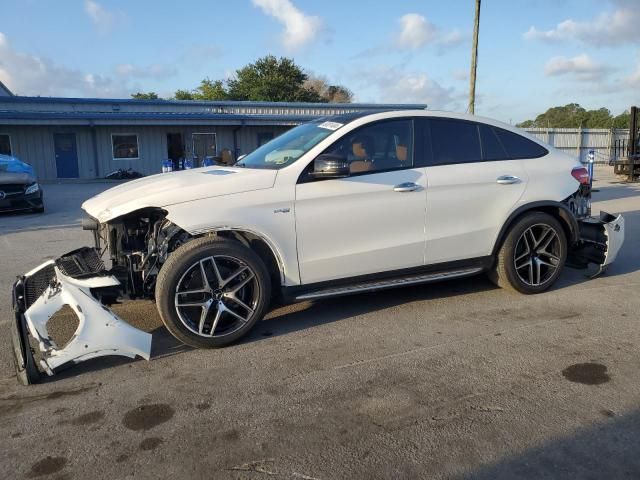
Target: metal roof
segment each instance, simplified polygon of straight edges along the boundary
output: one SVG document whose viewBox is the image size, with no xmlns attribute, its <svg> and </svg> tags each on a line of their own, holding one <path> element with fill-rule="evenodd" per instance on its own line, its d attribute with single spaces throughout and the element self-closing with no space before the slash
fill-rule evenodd
<svg viewBox="0 0 640 480">
<path fill-rule="evenodd" d="M 14 97 L 14 95 L 8 87 L 1 81 L 0 82 L 0 90 L 2 90 L 6 91 L 9 97 Z"/>
<path fill-rule="evenodd" d="M 322 116 L 300 115 L 262 115 L 232 114 L 217 114 L 158 112 L 156 113 L 134 112 L 45 112 L 31 111 L 27 112 L 15 111 L 0 111 L 0 119 L 35 119 L 50 120 L 54 119 L 67 120 L 109 120 L 116 119 L 139 120 L 167 120 L 171 121 L 180 120 L 222 120 L 231 121 L 264 120 L 291 121 L 305 121 Z"/>
<path fill-rule="evenodd" d="M 84 125 L 111 125 L 126 123 L 133 123 L 153 125 L 190 124 L 251 125 L 292 125 L 322 117 L 338 115 L 360 115 L 367 112 L 372 113 L 383 110 L 425 109 L 427 105 L 403 104 L 348 104 L 273 102 L 216 101 L 206 102 L 195 101 L 76 98 L 32 97 L 0 97 L 0 124 L 44 125 L 49 124 Z"/>
<path fill-rule="evenodd" d="M 364 103 L 323 103 L 301 102 L 276 102 L 254 101 L 228 101 L 222 100 L 210 101 L 162 99 L 153 100 L 125 99 L 93 98 L 55 97 L 45 97 L 13 96 L 2 99 L 2 102 L 21 103 L 48 103 L 67 104 L 71 103 L 80 104 L 102 104 L 106 105 L 119 104 L 130 105 L 161 106 L 171 105 L 188 107 L 193 106 L 260 107 L 267 108 L 311 108 L 362 109 L 422 109 L 427 108 L 427 104 L 386 104 Z"/>
</svg>

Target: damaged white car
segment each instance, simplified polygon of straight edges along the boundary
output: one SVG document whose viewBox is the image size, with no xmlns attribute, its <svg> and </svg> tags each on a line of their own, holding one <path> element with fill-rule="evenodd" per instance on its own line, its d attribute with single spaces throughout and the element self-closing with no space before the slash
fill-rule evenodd
<svg viewBox="0 0 640 480">
<path fill-rule="evenodd" d="M 151 337 L 120 320 L 107 306 L 119 299 L 154 298 L 165 326 L 180 341 L 199 348 L 223 347 L 245 336 L 273 303 L 309 300 L 487 273 L 497 285 L 525 293 L 541 293 L 555 282 L 565 265 L 584 268 L 593 263 L 598 273 L 614 260 L 624 238 L 624 218 L 606 214 L 597 219 L 590 217 L 591 192 L 587 171 L 574 159 L 509 125 L 473 116 L 417 110 L 351 114 L 322 119 L 298 126 L 254 151 L 230 167 L 209 167 L 149 177 L 119 185 L 82 204 L 89 217 L 83 225 L 95 233 L 95 247 L 78 250 L 41 266 L 20 278 L 14 286 L 15 323 L 14 347 L 18 377 L 26 384 L 37 380 L 39 373 L 29 341 L 32 336 L 41 352 L 40 369 L 50 376 L 62 367 L 97 356 L 113 354 L 149 358 Z M 46 322 L 62 305 L 69 305 L 81 321 L 71 342 L 60 349 L 47 334 Z"/>
</svg>

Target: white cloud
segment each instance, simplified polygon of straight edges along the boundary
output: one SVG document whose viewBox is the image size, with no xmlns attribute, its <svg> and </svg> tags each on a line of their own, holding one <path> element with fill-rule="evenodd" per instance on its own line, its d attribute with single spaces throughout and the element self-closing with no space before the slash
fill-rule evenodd
<svg viewBox="0 0 640 480">
<path fill-rule="evenodd" d="M 423 16 L 416 13 L 409 13 L 400 17 L 399 21 L 401 29 L 398 35 L 397 40 L 399 46 L 411 48 L 415 49 L 420 48 L 426 44 L 431 42 L 435 39 L 437 32 L 436 27 Z"/>
<path fill-rule="evenodd" d="M 395 42 L 399 48 L 418 49 L 430 44 L 436 45 L 440 51 L 457 46 L 469 39 L 467 35 L 456 29 L 448 31 L 444 31 L 435 25 L 422 15 L 415 13 L 408 13 L 399 18 L 400 30 L 397 32 Z"/>
<path fill-rule="evenodd" d="M 100 32 L 105 33 L 111 30 L 116 20 L 116 17 L 120 15 L 106 9 L 100 4 L 93 0 L 85 0 L 84 5 L 85 12 L 96 26 Z"/>
<path fill-rule="evenodd" d="M 625 83 L 630 87 L 634 89 L 640 89 L 640 63 L 632 74 L 625 78 Z"/>
<path fill-rule="evenodd" d="M 145 89 L 134 81 L 138 78 L 161 78 L 171 73 L 171 68 L 155 65 L 144 67 L 139 67 L 132 65 L 121 65 L 115 68 L 117 74 L 113 76 L 81 71 L 59 64 L 48 58 L 17 51 L 11 45 L 6 35 L 0 32 L 0 80 L 11 90 L 18 95 L 40 96 L 100 97 L 107 98 L 124 98 L 129 96 L 131 92 Z"/>
<path fill-rule="evenodd" d="M 605 76 L 609 69 L 593 60 L 587 54 L 584 54 L 569 58 L 561 56 L 554 57 L 549 60 L 545 66 L 544 71 L 547 76 L 556 76 L 569 75 L 578 80 L 589 81 L 601 80 Z"/>
<path fill-rule="evenodd" d="M 540 40 L 550 42 L 572 41 L 592 45 L 597 47 L 622 45 L 628 43 L 636 43 L 640 42 L 638 34 L 638 25 L 640 25 L 640 11 L 637 0 L 616 0 L 612 2 L 618 7 L 613 12 L 603 12 L 591 20 L 579 21 L 568 19 L 557 24 L 555 28 L 548 30 L 540 30 L 533 26 L 523 35 L 526 40 Z"/>
<path fill-rule="evenodd" d="M 445 88 L 426 73 L 417 71 L 403 71 L 402 67 L 393 66 L 391 67 L 384 67 L 357 69 L 359 74 L 348 77 L 349 83 L 362 92 L 366 92 L 366 96 L 376 102 L 389 103 L 416 103 L 427 104 L 430 109 L 444 109 L 459 108 L 455 97 L 453 88 Z"/>
<path fill-rule="evenodd" d="M 302 47 L 315 39 L 321 31 L 322 23 L 320 17 L 307 15 L 299 9 L 289 0 L 252 0 L 253 4 L 260 9 L 267 15 L 274 17 L 277 21 L 283 25 L 284 29 L 282 36 L 282 42 L 285 48 L 292 51 Z"/>
<path fill-rule="evenodd" d="M 450 47 L 454 47 L 459 45 L 465 42 L 470 38 L 469 34 L 464 33 L 457 29 L 454 29 L 449 32 L 442 34 L 439 39 L 438 43 L 442 48 Z"/>
<path fill-rule="evenodd" d="M 426 73 L 416 72 L 410 72 L 389 78 L 390 83 L 382 90 L 381 98 L 383 102 L 394 102 L 402 103 L 406 102 L 415 103 L 426 103 L 430 108 L 441 109 L 449 107 L 453 100 L 452 93 L 452 89 L 448 89 L 442 86 L 436 81 L 430 78 Z"/>
<path fill-rule="evenodd" d="M 453 71 L 452 75 L 455 80 L 460 81 L 468 82 L 469 81 L 470 73 L 468 70 L 462 70 L 458 69 L 458 70 Z"/>
<path fill-rule="evenodd" d="M 153 64 L 145 66 L 137 66 L 129 63 L 117 65 L 114 70 L 116 74 L 122 77 L 149 78 L 154 78 L 161 79 L 173 76 L 177 73 L 177 69 L 175 67 L 167 65 Z"/>
</svg>

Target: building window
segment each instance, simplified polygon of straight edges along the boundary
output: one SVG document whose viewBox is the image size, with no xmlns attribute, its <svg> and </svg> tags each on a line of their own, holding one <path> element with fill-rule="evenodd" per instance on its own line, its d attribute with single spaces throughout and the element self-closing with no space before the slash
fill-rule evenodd
<svg viewBox="0 0 640 480">
<path fill-rule="evenodd" d="M 9 135 L 7 134 L 0 134 L 0 154 L 7 155 L 12 155 L 11 140 Z"/>
<path fill-rule="evenodd" d="M 270 141 L 274 138 L 274 136 L 273 132 L 263 132 L 257 134 L 257 139 L 258 147 L 262 146 Z"/>
<path fill-rule="evenodd" d="M 112 146 L 113 158 L 114 160 L 125 159 L 138 159 L 139 155 L 138 134 L 112 134 Z"/>
</svg>

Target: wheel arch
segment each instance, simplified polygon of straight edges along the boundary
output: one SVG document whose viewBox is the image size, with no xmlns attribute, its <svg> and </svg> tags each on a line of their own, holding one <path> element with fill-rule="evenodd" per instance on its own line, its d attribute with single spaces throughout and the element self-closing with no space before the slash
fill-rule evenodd
<svg viewBox="0 0 640 480">
<path fill-rule="evenodd" d="M 209 232 L 221 237 L 225 237 L 232 238 L 248 247 L 258 255 L 264 263 L 271 277 L 272 284 L 277 285 L 283 285 L 285 281 L 285 276 L 284 263 L 281 256 L 273 243 L 264 235 L 253 230 L 241 227 L 220 227 Z"/>
<path fill-rule="evenodd" d="M 509 216 L 500 230 L 493 247 L 492 256 L 496 255 L 511 226 L 525 214 L 533 212 L 543 212 L 549 214 L 558 220 L 563 228 L 569 245 L 571 245 L 579 240 L 579 228 L 577 220 L 569 208 L 564 204 L 560 202 L 550 201 L 538 201 L 520 206 L 513 212 Z"/>
</svg>

